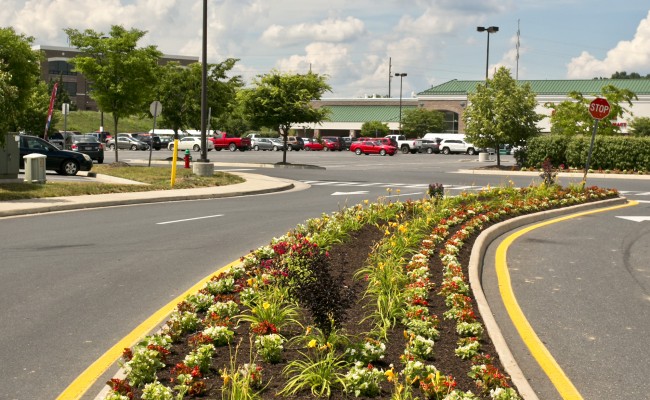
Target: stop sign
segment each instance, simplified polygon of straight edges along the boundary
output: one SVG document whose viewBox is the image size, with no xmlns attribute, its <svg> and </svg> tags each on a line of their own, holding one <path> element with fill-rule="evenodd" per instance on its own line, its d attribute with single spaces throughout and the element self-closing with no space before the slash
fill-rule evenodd
<svg viewBox="0 0 650 400">
<path fill-rule="evenodd" d="M 594 119 L 602 119 L 608 116 L 610 112 L 610 104 L 606 99 L 602 98 L 596 98 L 591 102 L 589 107 L 589 111 L 591 115 Z"/>
</svg>

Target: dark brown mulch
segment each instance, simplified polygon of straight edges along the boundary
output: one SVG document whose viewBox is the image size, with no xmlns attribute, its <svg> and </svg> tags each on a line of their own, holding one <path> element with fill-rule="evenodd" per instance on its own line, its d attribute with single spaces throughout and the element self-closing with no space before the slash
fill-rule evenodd
<svg viewBox="0 0 650 400">
<path fill-rule="evenodd" d="M 348 334 L 362 338 L 364 333 L 372 328 L 369 321 L 361 322 L 362 317 L 367 314 L 362 297 L 365 287 L 364 282 L 355 281 L 352 276 L 364 266 L 373 244 L 382 238 L 383 232 L 375 226 L 367 225 L 354 234 L 344 243 L 333 246 L 330 251 L 329 265 L 333 276 L 341 276 L 345 285 L 350 288 L 355 298 L 347 312 L 347 317 L 343 329 Z M 447 309 L 443 298 L 436 293 L 442 280 L 442 264 L 435 255 L 430 261 L 432 274 L 431 281 L 436 283 L 436 287 L 430 293 L 428 300 L 431 313 L 437 315 L 441 322 L 439 328 L 440 338 L 435 345 L 436 352 L 435 359 L 430 362 L 443 373 L 453 376 L 457 383 L 457 389 L 479 393 L 474 383 L 467 375 L 470 370 L 471 361 L 458 358 L 454 352 L 458 338 L 455 329 L 455 321 L 444 320 L 442 316 Z M 261 398 L 268 399 L 277 397 L 276 393 L 282 389 L 287 381 L 282 374 L 282 370 L 288 362 L 299 357 L 298 349 L 285 347 L 282 363 L 270 364 L 255 360 L 264 367 L 262 374 L 266 387 L 261 394 Z M 222 379 L 220 377 L 220 370 L 229 367 L 235 354 L 234 346 L 230 350 L 226 347 L 219 348 L 213 361 L 210 373 L 205 378 L 207 392 L 198 398 L 215 399 L 221 398 Z M 400 358 L 406 347 L 402 326 L 398 326 L 391 332 L 387 345 L 385 358 L 374 366 L 379 368 L 388 369 L 390 364 L 401 370 Z M 248 339 L 249 323 L 241 323 L 236 332 L 239 340 L 236 354 L 238 366 L 250 362 L 251 356 L 254 352 Z M 183 359 L 190 350 L 186 340 L 181 344 L 175 345 L 166 360 L 167 369 L 158 372 L 159 381 L 168 384 L 170 380 L 170 368 Z M 466 276 L 466 268 L 474 238 L 466 242 L 459 255 L 459 259 L 464 266 Z M 496 358 L 497 354 L 490 339 L 485 335 L 480 350 Z M 386 382 L 382 387 L 382 394 L 375 399 L 390 399 L 392 384 Z M 314 399 L 311 393 L 307 391 L 288 398 L 297 399 Z M 336 391 L 331 398 L 355 398 Z M 280 332 L 286 337 L 300 335 L 305 332 Z M 141 396 L 141 389 L 135 389 L 135 399 Z M 416 387 L 414 395 L 425 398 Z M 503 371 L 497 359 L 495 364 Z M 474 312 L 478 315 L 476 307 Z"/>
</svg>

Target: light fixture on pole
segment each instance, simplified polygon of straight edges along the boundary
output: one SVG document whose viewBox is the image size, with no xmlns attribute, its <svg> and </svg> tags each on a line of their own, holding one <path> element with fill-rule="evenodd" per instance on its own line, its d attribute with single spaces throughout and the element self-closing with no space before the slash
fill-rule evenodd
<svg viewBox="0 0 650 400">
<path fill-rule="evenodd" d="M 402 83 L 403 77 L 407 77 L 407 73 L 395 73 L 395 77 L 396 76 L 400 77 L 400 88 L 399 109 L 399 134 L 401 134 L 402 128 Z"/>
<path fill-rule="evenodd" d="M 486 65 L 486 83 L 488 79 L 489 55 L 489 43 L 490 33 L 495 33 L 499 31 L 499 28 L 495 26 L 485 27 L 478 26 L 477 29 L 478 32 L 487 32 L 487 44 Z"/>
</svg>

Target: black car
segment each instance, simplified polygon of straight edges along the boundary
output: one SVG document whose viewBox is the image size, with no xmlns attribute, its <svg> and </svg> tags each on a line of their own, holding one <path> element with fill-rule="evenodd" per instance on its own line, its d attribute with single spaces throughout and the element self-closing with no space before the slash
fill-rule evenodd
<svg viewBox="0 0 650 400">
<path fill-rule="evenodd" d="M 54 145 L 40 138 L 21 134 L 19 142 L 19 152 L 20 150 L 19 167 L 25 169 L 23 156 L 30 154 L 42 154 L 46 156 L 46 170 L 53 170 L 62 175 L 76 175 L 78 171 L 91 171 L 93 164 L 92 159 L 86 154 L 73 151 L 61 150 Z"/>
<path fill-rule="evenodd" d="M 434 140 L 423 139 L 419 139 L 416 141 L 420 142 L 420 145 L 418 149 L 420 153 L 427 152 L 425 153 L 430 154 L 434 153 L 436 154 L 440 153 L 440 150 L 438 142 Z"/>
<path fill-rule="evenodd" d="M 100 164 L 102 164 L 104 160 L 104 148 L 102 143 L 100 143 L 96 137 L 91 135 L 73 135 L 71 139 L 72 142 L 70 146 L 70 150 L 75 151 L 89 155 L 91 159 L 96 160 Z"/>
<path fill-rule="evenodd" d="M 160 137 L 156 135 L 155 134 L 152 138 L 152 135 L 148 133 L 135 133 L 130 136 L 137 140 L 141 141 L 153 147 L 154 150 L 160 150 L 162 147 L 162 142 Z"/>
</svg>

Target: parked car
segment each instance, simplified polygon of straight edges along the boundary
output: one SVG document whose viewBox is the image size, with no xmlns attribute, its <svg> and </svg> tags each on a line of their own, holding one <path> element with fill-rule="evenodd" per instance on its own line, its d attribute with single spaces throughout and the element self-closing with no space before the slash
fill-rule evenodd
<svg viewBox="0 0 650 400">
<path fill-rule="evenodd" d="M 440 152 L 446 155 L 452 153 L 465 153 L 469 155 L 475 155 L 478 151 L 472 144 L 468 143 L 461 139 L 444 139 L 440 141 L 439 146 Z"/>
<path fill-rule="evenodd" d="M 149 146 L 145 143 L 128 136 L 124 136 L 119 133 L 117 143 L 118 149 L 139 150 L 148 150 Z M 110 150 L 114 150 L 116 145 L 115 140 L 112 138 L 107 140 L 106 145 Z"/>
<path fill-rule="evenodd" d="M 343 137 L 344 150 L 349 150 L 352 143 L 358 140 L 357 138 L 353 137 Z"/>
<path fill-rule="evenodd" d="M 87 135 L 91 135 L 98 139 L 99 143 L 106 143 L 107 141 L 108 140 L 112 138 L 110 132 L 103 131 L 99 132 L 100 131 L 97 132 L 85 133 Z"/>
<path fill-rule="evenodd" d="M 321 151 L 326 147 L 317 140 L 318 139 L 310 138 L 303 138 L 304 146 L 304 150 L 307 151 Z"/>
<path fill-rule="evenodd" d="M 358 155 L 365 154 L 365 155 L 372 154 L 378 154 L 384 156 L 387 154 L 391 156 L 397 153 L 397 147 L 377 141 L 371 141 L 365 140 L 363 141 L 357 141 L 351 145 L 350 150 L 354 152 Z"/>
<path fill-rule="evenodd" d="M 344 149 L 345 145 L 342 138 L 334 136 L 335 137 L 329 136 L 327 137 L 323 137 L 322 139 L 322 143 L 324 146 L 324 150 L 327 151 L 341 151 Z"/>
<path fill-rule="evenodd" d="M 264 150 L 264 151 L 273 149 L 273 143 L 270 138 L 262 137 L 255 137 L 257 138 L 252 138 L 251 141 L 252 149 L 256 151 Z"/>
<path fill-rule="evenodd" d="M 397 142 L 395 139 L 388 137 L 375 138 L 369 137 L 362 137 L 358 138 L 358 141 L 377 141 L 384 144 L 396 147 L 398 147 Z"/>
<path fill-rule="evenodd" d="M 160 137 L 156 135 L 152 135 L 149 133 L 131 133 L 131 137 L 135 139 L 143 142 L 150 146 L 153 146 L 153 150 L 161 150 L 162 146 L 162 142 Z"/>
<path fill-rule="evenodd" d="M 440 148 L 438 143 L 439 142 L 435 140 L 421 139 L 417 139 L 416 141 L 418 142 L 417 148 L 418 148 L 420 153 L 424 153 L 431 154 L 435 153 L 436 154 L 440 153 Z"/>
<path fill-rule="evenodd" d="M 23 157 L 29 154 L 42 154 L 46 156 L 46 170 L 53 170 L 62 175 L 67 175 L 71 176 L 76 175 L 78 171 L 90 171 L 93 165 L 93 161 L 89 155 L 78 152 L 58 149 L 55 145 L 35 136 L 19 135 L 19 150 L 20 154 L 19 161 L 19 167 L 25 169 Z"/>
<path fill-rule="evenodd" d="M 303 150 L 304 148 L 304 142 L 303 138 L 296 136 L 288 136 L 287 139 L 287 150 L 292 151 L 296 151 Z"/>
<path fill-rule="evenodd" d="M 178 143 L 178 147 L 177 151 L 192 150 L 197 152 L 201 151 L 201 138 L 196 136 L 187 136 L 180 139 Z M 207 151 L 210 151 L 214 149 L 214 145 L 212 141 L 206 140 Z M 173 151 L 174 147 L 174 143 L 172 142 L 168 144 L 168 149 Z"/>
<path fill-rule="evenodd" d="M 92 160 L 96 160 L 101 165 L 104 161 L 104 148 L 103 144 L 99 142 L 97 138 L 91 135 L 73 135 L 71 139 L 72 142 L 70 146 L 70 151 L 75 151 L 86 154 L 90 156 Z"/>
<path fill-rule="evenodd" d="M 283 140 L 280 138 L 270 138 L 270 140 L 273 144 L 272 150 L 277 151 L 279 151 L 284 150 L 285 146 Z"/>
</svg>

